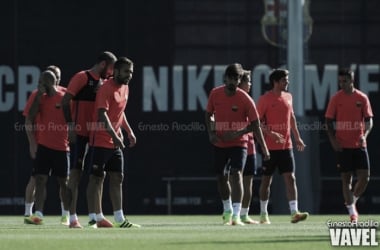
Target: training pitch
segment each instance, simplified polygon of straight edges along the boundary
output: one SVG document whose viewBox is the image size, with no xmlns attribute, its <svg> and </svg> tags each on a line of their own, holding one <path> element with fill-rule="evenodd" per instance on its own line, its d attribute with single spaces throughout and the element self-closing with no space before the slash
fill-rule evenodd
<svg viewBox="0 0 380 250">
<path fill-rule="evenodd" d="M 53 250 L 65 250 L 126 249 L 130 250 L 135 249 L 141 250 L 180 249 L 216 249 L 220 250 L 227 249 L 271 249 L 275 250 L 296 249 L 304 249 L 308 250 L 317 249 L 334 249 L 338 247 L 332 247 L 327 221 L 347 221 L 348 215 L 310 215 L 307 220 L 296 224 L 290 223 L 290 216 L 280 215 L 269 216 L 272 224 L 268 225 L 223 226 L 220 215 L 174 215 L 170 216 L 160 215 L 132 215 L 127 218 L 132 222 L 140 224 L 142 228 L 109 228 L 95 229 L 91 228 L 71 229 L 59 224 L 60 216 L 45 216 L 43 225 L 23 225 L 23 216 L 0 216 L 0 250 L 42 250 L 46 249 Z M 375 215 L 361 215 L 360 221 L 370 220 L 380 222 L 380 214 Z M 343 247 L 354 249 L 379 249 L 379 247 Z M 80 220 L 83 226 L 87 221 L 87 216 L 80 216 Z M 380 228 L 377 228 L 376 237 L 379 242 Z M 256 220 L 260 219 L 257 215 L 251 217 Z M 108 219 L 114 219 L 109 214 Z"/>
</svg>

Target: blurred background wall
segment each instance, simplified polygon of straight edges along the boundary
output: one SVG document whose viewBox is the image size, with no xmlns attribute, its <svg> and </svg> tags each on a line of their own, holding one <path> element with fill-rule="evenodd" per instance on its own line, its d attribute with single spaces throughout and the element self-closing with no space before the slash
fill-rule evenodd
<svg viewBox="0 0 380 250">
<path fill-rule="evenodd" d="M 32 163 L 28 153 L 28 144 L 23 124 L 22 110 L 30 93 L 36 86 L 41 69 L 53 63 L 62 69 L 62 82 L 65 86 L 76 71 L 90 68 L 101 51 L 108 50 L 119 56 L 127 56 L 135 62 L 135 72 L 130 85 L 130 97 L 126 113 L 139 141 L 134 149 L 125 149 L 126 165 L 126 180 L 124 184 L 124 204 L 126 213 L 139 213 L 156 214 L 168 212 L 168 190 L 172 213 L 219 213 L 221 206 L 212 172 L 212 153 L 204 123 L 204 112 L 209 91 L 215 86 L 222 84 L 222 75 L 226 65 L 237 61 L 253 72 L 253 89 L 251 94 L 255 100 L 267 89 L 269 70 L 278 67 L 286 67 L 287 15 L 286 0 L 148 0 L 132 1 L 126 0 L 80 2 L 76 1 L 18 0 L 5 0 L 0 3 L 1 8 L 0 23 L 0 136 L 1 140 L 0 187 L 0 214 L 22 214 L 25 187 L 29 177 Z M 304 116 L 299 119 L 300 131 L 307 140 L 307 151 L 303 157 L 297 156 L 297 174 L 301 209 L 306 208 L 313 213 L 345 213 L 338 174 L 335 168 L 335 157 L 322 126 L 324 112 L 329 98 L 337 89 L 337 69 L 342 66 L 355 68 L 357 86 L 368 94 L 375 114 L 374 129 L 368 139 L 372 179 L 358 206 L 362 213 L 374 213 L 380 211 L 380 192 L 375 188 L 380 182 L 378 130 L 380 67 L 379 2 L 375 0 L 307 0 L 303 14 L 304 40 L 304 82 L 290 82 L 291 85 L 303 84 Z M 270 209 L 278 213 L 287 212 L 287 205 L 282 180 L 278 177 L 273 187 Z M 59 213 L 59 203 L 56 180 L 52 177 L 48 185 L 48 197 L 45 207 L 45 213 Z M 86 180 L 83 180 L 78 211 L 81 215 L 87 213 L 84 191 Z M 258 213 L 258 189 L 259 177 L 257 177 L 251 211 Z M 106 187 L 104 201 L 105 214 L 112 212 Z"/>
</svg>

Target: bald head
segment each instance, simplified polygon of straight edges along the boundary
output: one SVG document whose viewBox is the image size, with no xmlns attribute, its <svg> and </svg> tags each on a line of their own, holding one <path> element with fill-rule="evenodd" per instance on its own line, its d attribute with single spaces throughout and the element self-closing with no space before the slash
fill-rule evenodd
<svg viewBox="0 0 380 250">
<path fill-rule="evenodd" d="M 42 93 L 46 92 L 49 96 L 51 96 L 55 95 L 56 91 L 56 83 L 57 79 L 54 73 L 48 70 L 41 72 L 41 74 L 39 80 L 39 85 L 38 87 L 39 91 L 44 92 Z"/>
<path fill-rule="evenodd" d="M 57 80 L 56 85 L 59 85 L 61 77 L 61 71 L 59 67 L 55 65 L 50 65 L 48 66 L 47 66 L 46 70 L 49 71 L 53 72 L 55 75 Z"/>
<path fill-rule="evenodd" d="M 42 72 L 40 77 L 40 81 L 46 85 L 54 85 L 57 80 L 56 76 L 55 75 L 52 71 L 48 70 Z"/>
</svg>

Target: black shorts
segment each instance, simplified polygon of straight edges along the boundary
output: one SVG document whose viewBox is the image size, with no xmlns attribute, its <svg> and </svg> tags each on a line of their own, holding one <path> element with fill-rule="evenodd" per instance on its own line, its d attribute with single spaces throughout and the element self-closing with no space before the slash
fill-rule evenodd
<svg viewBox="0 0 380 250">
<path fill-rule="evenodd" d="M 36 157 L 34 161 L 34 175 L 53 175 L 58 177 L 62 177 L 64 178 L 68 176 L 70 164 L 70 152 L 54 150 L 39 144 L 37 150 Z"/>
<path fill-rule="evenodd" d="M 86 156 L 87 155 L 88 147 L 89 137 L 88 137 L 77 135 L 76 142 L 77 143 L 71 144 L 70 145 L 70 156 L 71 154 L 70 163 L 71 169 L 78 169 L 83 170 L 88 168 L 88 160 Z M 78 160 L 81 159 L 80 161 Z"/>
<path fill-rule="evenodd" d="M 215 147 L 214 145 L 214 169 L 216 174 L 219 175 L 225 175 L 231 168 L 239 170 L 243 169 L 245 165 L 247 156 L 247 149 L 243 147 L 231 147 L 225 148 Z"/>
<path fill-rule="evenodd" d="M 89 147 L 89 163 L 91 166 L 95 165 L 100 166 L 103 170 L 104 171 L 109 172 L 107 171 L 114 172 L 124 172 L 124 160 L 123 151 L 119 148 L 115 149 L 111 149 L 99 147 Z M 91 168 L 91 173 L 93 173 L 93 168 Z"/>
<path fill-rule="evenodd" d="M 257 172 L 256 165 L 256 154 L 250 154 L 252 155 L 247 155 L 246 163 L 244 168 L 243 175 L 243 176 L 256 175 L 256 170 Z"/>
<path fill-rule="evenodd" d="M 359 169 L 368 170 L 370 169 L 370 165 L 368 153 L 366 148 L 354 148 L 356 149 L 348 148 L 343 148 L 341 152 L 337 152 L 337 167 L 338 171 L 342 173 L 354 171 Z"/>
<path fill-rule="evenodd" d="M 284 150 L 270 150 L 270 160 L 266 161 L 263 160 L 262 165 L 262 174 L 268 176 L 269 176 L 273 175 L 276 169 L 278 168 L 279 173 L 282 174 L 288 172 L 295 172 L 295 164 L 293 150 L 291 149 L 286 149 Z"/>
</svg>

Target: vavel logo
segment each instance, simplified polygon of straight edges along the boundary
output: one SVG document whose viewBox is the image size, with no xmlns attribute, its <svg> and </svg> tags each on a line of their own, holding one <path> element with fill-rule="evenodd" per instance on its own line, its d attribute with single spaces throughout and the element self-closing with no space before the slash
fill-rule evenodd
<svg viewBox="0 0 380 250">
<path fill-rule="evenodd" d="M 332 246 L 372 246 L 374 247 L 379 245 L 376 236 L 376 231 L 379 226 L 379 222 L 371 220 L 354 223 L 348 222 L 334 222 L 330 220 L 326 222 L 329 229 L 330 238 Z"/>
</svg>

